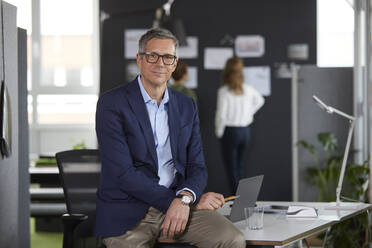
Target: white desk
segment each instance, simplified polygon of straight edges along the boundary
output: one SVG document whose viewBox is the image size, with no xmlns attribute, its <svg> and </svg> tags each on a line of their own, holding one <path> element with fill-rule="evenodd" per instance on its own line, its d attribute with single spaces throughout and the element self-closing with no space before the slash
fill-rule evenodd
<svg viewBox="0 0 372 248">
<path fill-rule="evenodd" d="M 288 218 L 283 214 L 264 213 L 264 228 L 260 230 L 247 230 L 245 220 L 234 223 L 234 225 L 240 229 L 244 233 L 248 245 L 258 245 L 279 246 L 283 246 L 303 239 L 318 233 L 326 231 L 330 227 L 335 224 L 362 213 L 372 208 L 372 204 L 359 204 L 355 210 L 342 211 L 332 210 L 325 210 L 324 208 L 329 205 L 329 203 L 309 202 L 257 202 L 258 205 L 281 205 L 285 206 L 294 205 L 302 205 L 315 207 L 318 211 L 318 218 L 304 218 L 300 219 L 296 218 Z M 219 211 L 223 214 L 228 214 L 230 209 L 226 206 Z"/>
</svg>

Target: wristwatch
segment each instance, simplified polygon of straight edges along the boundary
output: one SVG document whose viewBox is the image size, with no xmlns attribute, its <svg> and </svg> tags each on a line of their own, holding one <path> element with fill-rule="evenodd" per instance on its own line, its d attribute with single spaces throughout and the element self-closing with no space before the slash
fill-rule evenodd
<svg viewBox="0 0 372 248">
<path fill-rule="evenodd" d="M 186 195 L 184 195 L 180 194 L 175 197 L 180 198 L 181 198 L 181 202 L 182 204 L 190 206 L 192 204 L 192 200 L 191 197 L 190 197 Z"/>
</svg>

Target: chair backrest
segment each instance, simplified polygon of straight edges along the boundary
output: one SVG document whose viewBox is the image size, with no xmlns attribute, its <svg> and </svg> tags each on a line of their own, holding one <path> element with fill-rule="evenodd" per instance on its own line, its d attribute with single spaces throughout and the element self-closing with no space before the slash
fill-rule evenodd
<svg viewBox="0 0 372 248">
<path fill-rule="evenodd" d="M 84 214 L 88 215 L 88 220 L 86 223 L 82 223 L 82 227 L 79 227 L 82 236 L 90 236 L 91 234 L 94 220 L 96 204 L 96 193 L 99 182 L 99 177 L 101 170 L 101 163 L 99 153 L 99 151 L 95 149 L 83 149 L 79 150 L 70 150 L 56 153 L 56 160 L 58 165 L 61 184 L 63 188 L 67 211 L 70 214 Z"/>
</svg>

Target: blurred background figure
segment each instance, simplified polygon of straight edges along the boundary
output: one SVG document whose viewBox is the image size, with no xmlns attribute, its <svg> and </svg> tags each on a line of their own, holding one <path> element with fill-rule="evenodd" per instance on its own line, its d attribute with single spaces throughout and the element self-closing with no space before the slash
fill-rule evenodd
<svg viewBox="0 0 372 248">
<path fill-rule="evenodd" d="M 196 104 L 197 100 L 197 97 L 194 91 L 184 86 L 184 84 L 188 79 L 188 70 L 187 72 L 188 67 L 187 64 L 180 60 L 179 60 L 177 64 L 177 66 L 175 70 L 172 74 L 172 79 L 173 77 L 174 81 L 169 87 L 174 90 L 178 91 L 192 98 L 195 102 Z"/>
<path fill-rule="evenodd" d="M 253 121 L 253 115 L 264 105 L 264 99 L 260 93 L 248 84 L 244 84 L 243 71 L 243 61 L 237 57 L 232 57 L 226 63 L 222 77 L 222 86 L 218 89 L 216 114 L 215 121 L 215 128 L 216 136 L 220 139 L 225 168 L 228 178 L 230 186 L 231 194 L 235 194 L 239 180 L 244 177 L 244 168 L 243 163 L 250 139 L 251 135 L 250 125 Z"/>
</svg>

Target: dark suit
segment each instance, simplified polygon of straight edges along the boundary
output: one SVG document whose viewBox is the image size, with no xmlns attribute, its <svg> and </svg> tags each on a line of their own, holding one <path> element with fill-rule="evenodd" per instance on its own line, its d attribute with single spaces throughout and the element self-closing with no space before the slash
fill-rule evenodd
<svg viewBox="0 0 372 248">
<path fill-rule="evenodd" d="M 168 115 L 169 131 L 172 155 L 176 172 L 175 179 L 169 188 L 159 185 L 157 157 L 152 129 L 146 107 L 136 78 L 136 80 L 103 94 L 98 101 L 96 117 L 96 129 L 102 161 L 102 170 L 97 195 L 95 235 L 101 237 L 119 236 L 135 226 L 145 215 L 151 205 L 165 214 L 175 196 L 175 192 L 186 187 L 194 191 L 198 200 L 201 195 L 207 182 L 207 175 L 199 130 L 199 121 L 195 104 L 189 97 L 169 89 Z"/>
</svg>

